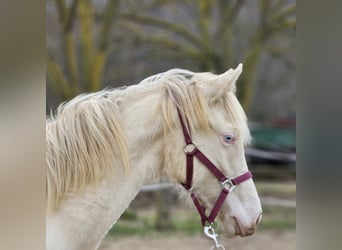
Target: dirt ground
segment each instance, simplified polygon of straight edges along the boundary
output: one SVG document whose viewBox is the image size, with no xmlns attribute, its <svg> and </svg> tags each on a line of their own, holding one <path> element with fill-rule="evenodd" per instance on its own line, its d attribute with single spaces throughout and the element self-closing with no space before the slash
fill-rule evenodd
<svg viewBox="0 0 342 250">
<path fill-rule="evenodd" d="M 102 250 L 114 250 L 118 249 L 123 250 L 203 250 L 207 250 L 213 245 L 213 241 L 201 234 L 197 234 L 193 236 L 189 235 L 173 234 L 165 235 L 167 234 L 157 234 L 153 235 L 144 236 L 114 237 L 106 237 L 99 249 Z M 238 237 L 230 239 L 229 238 L 219 237 L 219 243 L 225 246 L 226 250 L 232 250 L 236 249 L 241 250 L 258 250 L 262 249 L 273 250 L 292 250 L 296 249 L 296 234 L 294 230 L 277 231 L 275 230 L 268 230 L 266 231 L 258 231 L 252 236 L 242 238 Z"/>
</svg>

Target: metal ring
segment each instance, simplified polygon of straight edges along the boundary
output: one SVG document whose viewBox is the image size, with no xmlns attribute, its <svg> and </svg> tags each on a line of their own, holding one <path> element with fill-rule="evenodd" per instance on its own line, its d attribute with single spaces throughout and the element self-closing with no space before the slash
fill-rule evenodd
<svg viewBox="0 0 342 250">
<path fill-rule="evenodd" d="M 232 178 L 227 178 L 227 179 L 222 182 L 221 181 L 222 189 L 225 189 L 229 191 L 230 192 L 231 192 L 235 189 L 236 185 L 232 182 Z M 225 187 L 227 186 L 228 183 L 229 185 L 229 187 Z"/>
<path fill-rule="evenodd" d="M 186 144 L 183 149 L 184 153 L 188 155 L 193 155 L 197 150 L 197 146 L 193 143 L 188 143 L 190 144 Z"/>
</svg>

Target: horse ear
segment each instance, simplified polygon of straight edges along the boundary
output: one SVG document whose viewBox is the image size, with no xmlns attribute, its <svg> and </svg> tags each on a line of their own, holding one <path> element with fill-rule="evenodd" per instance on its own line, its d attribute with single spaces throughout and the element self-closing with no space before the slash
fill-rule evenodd
<svg viewBox="0 0 342 250">
<path fill-rule="evenodd" d="M 235 68 L 237 69 L 230 69 L 224 73 L 219 75 L 213 79 L 209 82 L 206 89 L 207 97 L 208 97 L 210 101 L 214 101 L 223 96 L 228 92 L 230 91 L 234 91 L 235 93 L 236 86 L 236 82 L 242 71 L 242 65 L 241 63 Z"/>
</svg>

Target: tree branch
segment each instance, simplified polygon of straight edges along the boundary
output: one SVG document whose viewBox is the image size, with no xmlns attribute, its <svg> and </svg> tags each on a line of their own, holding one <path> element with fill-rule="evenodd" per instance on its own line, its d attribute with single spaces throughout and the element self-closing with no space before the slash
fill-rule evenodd
<svg viewBox="0 0 342 250">
<path fill-rule="evenodd" d="M 235 20 L 238 14 L 245 2 L 244 0 L 237 0 L 233 6 L 230 5 L 231 2 L 226 0 L 221 0 L 218 2 L 219 14 L 220 12 L 219 22 L 219 26 L 216 35 L 216 40 L 220 42 L 220 48 L 222 49 L 222 53 L 221 60 L 225 68 L 229 67 L 233 62 L 234 56 L 234 52 L 232 40 L 232 28 Z"/>
<path fill-rule="evenodd" d="M 55 2 L 57 9 L 60 23 L 62 24 L 63 30 L 64 32 L 65 30 L 65 25 L 67 17 L 67 8 L 64 0 L 55 0 Z"/>
<path fill-rule="evenodd" d="M 90 0 L 84 0 L 79 2 L 80 31 L 82 55 L 82 71 L 84 86 L 90 91 L 94 91 L 91 79 L 91 68 L 93 64 L 94 48 L 93 19 L 94 21 L 93 14 L 93 10 L 91 5 Z"/>
<path fill-rule="evenodd" d="M 62 97 L 64 99 L 71 99 L 74 95 L 73 91 L 68 83 L 61 69 L 61 68 L 55 60 L 50 56 L 47 60 L 47 75 L 50 80 L 50 82 L 55 93 Z"/>
<path fill-rule="evenodd" d="M 129 27 L 129 26 L 125 28 L 131 29 L 133 36 L 133 41 L 137 43 L 147 43 L 151 44 L 151 43 L 162 47 L 163 48 L 167 48 L 174 51 L 176 53 L 182 54 L 187 56 L 193 59 L 202 61 L 203 59 L 203 55 L 197 50 L 188 45 L 172 40 L 167 37 L 161 36 L 150 36 L 146 35 L 138 29 L 134 27 Z"/>
<path fill-rule="evenodd" d="M 118 0 L 108 0 L 105 10 L 102 16 L 103 24 L 101 28 L 100 36 L 99 49 L 103 51 L 107 50 L 109 42 L 110 32 L 113 23 L 113 19 L 117 16 L 117 12 L 119 3 Z"/>
<path fill-rule="evenodd" d="M 273 14 L 272 21 L 272 22 L 276 22 L 293 14 L 295 14 L 296 8 L 296 4 L 292 4 L 287 6 L 286 6 L 274 15 Z"/>
<path fill-rule="evenodd" d="M 77 14 L 78 0 L 74 0 L 70 8 L 69 13 L 66 18 L 65 23 L 65 29 L 67 32 L 71 31 L 73 26 L 76 15 Z"/>
<path fill-rule="evenodd" d="M 283 21 L 282 23 L 278 24 L 279 23 L 272 25 L 274 26 L 269 27 L 266 32 L 271 36 L 272 35 L 281 31 L 288 29 L 296 29 L 296 19 L 294 18 L 288 18 L 288 19 Z"/>
<path fill-rule="evenodd" d="M 227 17 L 227 22 L 232 23 L 234 22 L 240 11 L 242 7 L 245 3 L 245 0 L 238 0 L 234 3 L 236 4 L 231 8 L 229 8 L 229 11 Z"/>
<path fill-rule="evenodd" d="M 158 45 L 161 45 L 162 47 L 166 47 L 176 52 L 187 55 L 190 58 L 199 60 L 203 61 L 203 57 L 201 53 L 200 53 L 196 50 L 190 47 L 180 43 L 173 41 L 166 37 L 152 36 L 154 37 L 145 37 L 141 39 L 141 41 L 151 43 Z"/>
<path fill-rule="evenodd" d="M 55 0 L 55 5 L 56 3 L 60 23 L 62 27 L 62 34 L 65 52 L 65 59 L 68 66 L 67 69 L 70 79 L 70 83 L 74 91 L 78 91 L 79 89 L 78 68 L 77 64 L 76 51 L 74 42 L 72 34 L 72 25 L 76 15 L 76 11 L 78 2 L 78 0 L 75 0 L 72 5 L 70 11 L 68 11 L 65 1 L 61 0 Z M 62 78 L 57 78 L 60 79 Z"/>
<path fill-rule="evenodd" d="M 286 67 L 292 70 L 295 69 L 296 65 L 294 61 L 290 60 L 286 55 L 287 54 L 286 51 L 280 48 L 270 47 L 266 48 L 265 48 L 268 53 L 273 57 L 276 58 L 282 62 L 283 62 Z"/>
<path fill-rule="evenodd" d="M 121 14 L 121 17 L 127 21 L 132 22 L 134 22 L 140 24 L 148 25 L 164 29 L 168 31 L 176 34 L 182 37 L 189 42 L 198 47 L 203 47 L 203 44 L 201 40 L 186 29 L 182 26 L 181 25 L 162 20 L 157 18 L 145 16 L 141 16 L 131 13 L 123 13 L 125 14 Z"/>
<path fill-rule="evenodd" d="M 200 39 L 204 42 L 205 48 L 209 48 L 210 46 L 209 28 L 210 22 L 210 15 L 209 17 L 210 11 L 210 0 L 200 0 L 198 4 L 199 4 L 199 15 L 198 24 L 200 32 L 202 36 L 202 39 Z"/>
<path fill-rule="evenodd" d="M 118 0 L 108 0 L 103 13 L 101 17 L 103 23 L 100 29 L 100 35 L 98 49 L 94 53 L 91 63 L 91 67 L 89 76 L 90 78 L 89 83 L 93 91 L 100 89 L 102 82 L 104 71 L 105 64 L 107 59 L 109 42 L 110 42 L 110 37 L 111 33 L 110 32 L 113 24 L 113 20 L 116 16 L 118 8 L 118 4 L 119 4 Z"/>
</svg>

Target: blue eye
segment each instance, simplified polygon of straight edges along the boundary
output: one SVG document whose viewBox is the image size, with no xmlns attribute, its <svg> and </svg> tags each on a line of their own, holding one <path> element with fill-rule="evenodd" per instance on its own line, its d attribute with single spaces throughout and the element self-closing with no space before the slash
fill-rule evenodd
<svg viewBox="0 0 342 250">
<path fill-rule="evenodd" d="M 229 142 L 233 141 L 233 137 L 229 135 L 225 136 L 225 141 L 228 142 Z"/>
<path fill-rule="evenodd" d="M 223 142 L 227 144 L 234 144 L 236 140 L 235 134 L 231 133 L 233 134 L 228 134 L 222 135 Z"/>
</svg>

